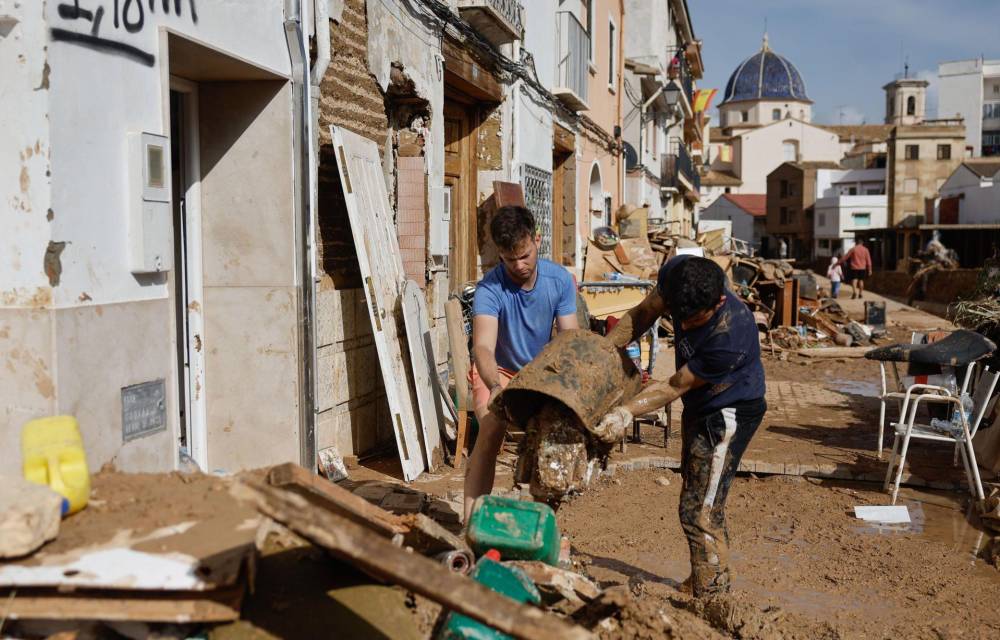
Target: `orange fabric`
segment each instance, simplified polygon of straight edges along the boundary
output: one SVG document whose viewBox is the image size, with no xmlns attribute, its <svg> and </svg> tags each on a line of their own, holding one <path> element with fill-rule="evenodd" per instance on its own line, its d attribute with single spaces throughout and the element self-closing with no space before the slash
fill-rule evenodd
<svg viewBox="0 0 1000 640">
<path fill-rule="evenodd" d="M 849 268 L 858 271 L 870 271 L 872 268 L 872 262 L 869 250 L 863 245 L 855 245 L 842 260 L 846 262 Z"/>
<path fill-rule="evenodd" d="M 490 390 L 479 376 L 475 363 L 473 363 L 468 375 L 472 396 L 474 410 L 484 406 L 489 402 Z M 498 372 L 500 375 L 499 383 L 504 389 L 516 373 L 500 367 L 498 367 Z"/>
</svg>

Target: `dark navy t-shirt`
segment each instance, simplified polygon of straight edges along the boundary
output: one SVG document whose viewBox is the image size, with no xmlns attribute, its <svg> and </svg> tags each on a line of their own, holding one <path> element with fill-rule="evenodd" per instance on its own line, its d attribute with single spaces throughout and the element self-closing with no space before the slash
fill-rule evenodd
<svg viewBox="0 0 1000 640">
<path fill-rule="evenodd" d="M 685 414 L 695 417 L 701 416 L 745 402 L 761 399 L 765 394 L 765 379 L 756 324 L 752 314 L 745 304 L 727 289 L 725 303 L 705 325 L 691 330 L 682 330 L 680 319 L 673 318 L 675 337 L 675 358 L 677 371 L 686 365 L 693 374 L 707 383 L 689 391 L 682 396 Z M 670 270 L 692 256 L 676 256 L 663 265 L 658 276 L 658 290 L 668 304 Z"/>
</svg>

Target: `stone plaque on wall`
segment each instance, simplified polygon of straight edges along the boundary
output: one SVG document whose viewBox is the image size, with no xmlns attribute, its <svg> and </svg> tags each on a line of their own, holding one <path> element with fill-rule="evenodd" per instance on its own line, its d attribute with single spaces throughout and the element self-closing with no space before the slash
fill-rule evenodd
<svg viewBox="0 0 1000 640">
<path fill-rule="evenodd" d="M 161 379 L 153 381 L 146 382 L 122 388 L 122 427 L 123 443 L 139 438 L 166 430 L 167 426 L 166 415 L 165 380 Z"/>
</svg>

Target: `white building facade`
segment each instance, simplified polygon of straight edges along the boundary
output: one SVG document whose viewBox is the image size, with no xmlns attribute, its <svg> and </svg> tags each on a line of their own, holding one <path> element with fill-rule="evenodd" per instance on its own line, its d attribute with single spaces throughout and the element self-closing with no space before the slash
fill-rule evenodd
<svg viewBox="0 0 1000 640">
<path fill-rule="evenodd" d="M 967 162 L 960 165 L 941 187 L 938 198 L 935 203 L 935 214 L 933 222 L 937 224 L 986 224 L 993 225 L 1000 224 L 1000 160 L 993 162 Z"/>
<path fill-rule="evenodd" d="M 966 127 L 966 145 L 972 150 L 971 157 L 983 157 L 1000 156 L 1000 60 L 978 59 L 940 63 L 938 70 L 938 118 L 962 118 Z"/>
<path fill-rule="evenodd" d="M 886 169 L 821 169 L 816 171 L 816 196 L 814 215 L 814 256 L 827 257 L 848 251 L 854 244 L 855 232 L 883 228 L 887 222 Z"/>
</svg>

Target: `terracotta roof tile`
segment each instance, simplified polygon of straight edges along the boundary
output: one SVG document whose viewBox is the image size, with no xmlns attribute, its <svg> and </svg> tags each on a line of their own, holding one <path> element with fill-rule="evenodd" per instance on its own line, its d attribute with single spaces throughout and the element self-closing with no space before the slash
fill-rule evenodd
<svg viewBox="0 0 1000 640">
<path fill-rule="evenodd" d="M 724 194 L 722 197 L 727 199 L 754 217 L 766 217 L 767 194 Z"/>
</svg>

